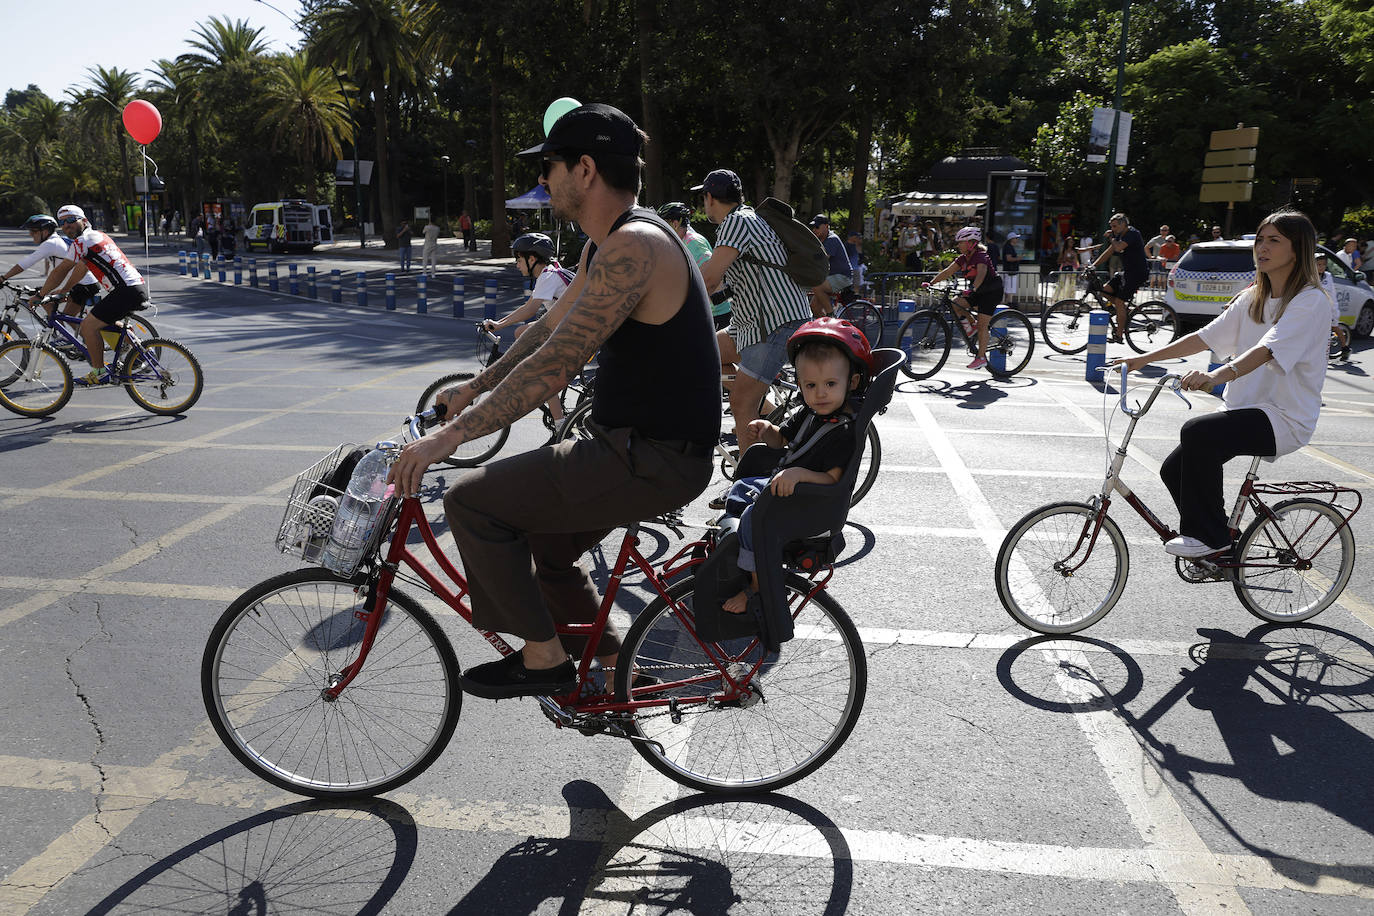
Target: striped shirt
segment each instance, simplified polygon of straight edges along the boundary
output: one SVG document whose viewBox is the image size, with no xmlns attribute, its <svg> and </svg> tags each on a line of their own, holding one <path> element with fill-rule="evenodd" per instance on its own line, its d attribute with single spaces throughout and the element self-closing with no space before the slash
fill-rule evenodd
<svg viewBox="0 0 1374 916">
<path fill-rule="evenodd" d="M 749 255 L 774 264 L 785 264 L 787 259 L 786 250 L 775 234 L 753 208 L 741 205 L 730 212 L 718 226 L 716 247 L 731 247 L 740 254 L 725 272 L 725 280 L 732 288 L 733 313 L 731 322 L 738 348 L 742 349 L 762 341 L 779 326 L 799 320 L 808 320 L 812 317 L 808 297 L 784 271 L 752 262 L 745 257 Z"/>
</svg>

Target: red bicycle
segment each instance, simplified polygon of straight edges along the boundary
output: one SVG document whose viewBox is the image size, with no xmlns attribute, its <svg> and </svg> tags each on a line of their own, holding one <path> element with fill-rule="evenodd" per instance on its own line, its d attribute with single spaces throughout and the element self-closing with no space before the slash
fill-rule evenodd
<svg viewBox="0 0 1374 916">
<path fill-rule="evenodd" d="M 448 745 L 460 712 L 459 668 L 452 646 L 433 617 L 413 598 L 394 586 L 399 579 L 428 590 L 471 624 L 467 581 L 438 545 L 419 498 L 388 496 L 365 539 L 356 565 L 343 575 L 318 567 L 290 571 L 253 586 L 230 605 L 213 628 L 202 659 L 202 693 L 208 717 L 227 748 L 252 772 L 278 787 L 314 797 L 366 796 L 398 787 L 423 772 Z M 866 690 L 866 656 L 854 625 L 826 589 L 834 567 L 811 569 L 809 577 L 788 573 L 786 590 L 796 635 L 779 653 L 765 652 L 758 637 L 708 643 L 696 634 L 693 578 L 674 579 L 702 562 L 709 542 L 688 543 L 657 570 L 639 550 L 639 523 L 627 527 L 595 621 L 558 627 L 560 635 L 587 637 L 574 692 L 536 699 L 541 711 L 557 727 L 625 739 L 657 770 L 692 789 L 733 794 L 769 791 L 790 784 L 819 768 L 847 739 L 860 713 Z M 315 563 L 325 555 L 339 497 L 336 471 L 351 446 L 341 446 L 297 477 L 278 536 L 278 547 Z M 629 626 L 613 672 L 592 664 L 622 580 L 633 566 L 658 595 Z M 502 656 L 517 651 L 496 633 L 479 631 Z M 407 421 L 408 438 L 417 438 L 433 410 Z M 378 444 L 393 460 L 401 445 L 386 441 Z M 428 550 L 410 543 L 413 530 Z"/>
</svg>

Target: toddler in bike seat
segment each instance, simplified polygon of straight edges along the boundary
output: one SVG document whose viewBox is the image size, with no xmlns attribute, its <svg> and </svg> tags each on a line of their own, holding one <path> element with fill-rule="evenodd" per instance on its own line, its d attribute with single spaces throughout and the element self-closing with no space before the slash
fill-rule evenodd
<svg viewBox="0 0 1374 916">
<path fill-rule="evenodd" d="M 750 573 L 750 586 L 722 603 L 727 613 L 744 614 L 751 594 L 757 594 L 758 584 L 753 548 L 755 541 L 751 528 L 753 503 L 765 486 L 779 497 L 791 496 L 798 483 L 834 484 L 840 480 L 857 447 L 853 418 L 853 396 L 873 373 L 873 359 L 868 341 L 854 325 L 841 319 L 822 317 L 803 324 L 787 341 L 788 358 L 796 369 L 798 384 L 805 406 L 788 417 L 780 426 L 760 418 L 749 425 L 761 442 L 771 448 L 784 450 L 771 475 L 743 477 L 734 482 L 726 498 L 725 515 L 738 517 L 739 568 Z"/>
</svg>

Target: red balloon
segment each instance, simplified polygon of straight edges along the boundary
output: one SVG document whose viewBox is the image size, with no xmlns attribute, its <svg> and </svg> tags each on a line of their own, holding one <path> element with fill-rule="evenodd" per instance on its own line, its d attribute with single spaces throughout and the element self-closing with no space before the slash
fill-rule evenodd
<svg viewBox="0 0 1374 916">
<path fill-rule="evenodd" d="M 159 134 L 162 126 L 162 117 L 154 105 L 142 100 L 133 100 L 124 107 L 122 114 L 123 123 L 131 137 L 139 144 L 146 145 L 152 142 Z"/>
</svg>

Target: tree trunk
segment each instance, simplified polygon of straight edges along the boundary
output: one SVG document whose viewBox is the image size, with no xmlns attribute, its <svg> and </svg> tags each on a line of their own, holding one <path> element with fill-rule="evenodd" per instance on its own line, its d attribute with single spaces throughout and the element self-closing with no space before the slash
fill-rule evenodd
<svg viewBox="0 0 1374 916">
<path fill-rule="evenodd" d="M 490 126 L 492 138 L 492 181 L 491 250 L 489 255 L 493 258 L 503 258 L 510 255 L 510 237 L 505 208 L 505 181 L 504 174 L 505 152 L 501 102 L 498 75 L 503 67 L 503 48 L 497 43 L 493 45 L 495 58 L 493 63 L 490 93 Z"/>
<path fill-rule="evenodd" d="M 378 193 L 378 206 L 382 240 L 385 247 L 392 248 L 397 247 L 397 241 L 394 236 L 395 230 L 395 216 L 390 184 L 390 170 L 387 158 L 388 114 L 386 102 L 386 87 L 382 85 L 373 85 L 374 116 L 376 121 L 375 144 L 375 153 L 376 159 L 373 183 Z"/>
<path fill-rule="evenodd" d="M 863 220 L 867 207 L 866 196 L 868 175 L 872 143 L 873 117 L 871 108 L 865 107 L 859 121 L 851 183 L 849 217 L 845 235 L 863 232 Z"/>
<path fill-rule="evenodd" d="M 120 217 L 124 217 L 122 205 L 127 196 L 133 194 L 133 188 L 129 162 L 127 146 L 122 128 L 122 123 L 116 122 L 114 129 L 115 137 L 120 151 L 123 183 L 119 193 Z"/>
<path fill-rule="evenodd" d="M 637 0 L 636 7 L 642 114 L 642 127 L 650 139 L 645 150 L 645 176 L 644 199 L 655 205 L 663 204 L 662 151 L 663 138 L 659 136 L 660 119 L 658 105 L 653 86 L 653 65 L 657 57 L 653 48 L 653 38 L 656 22 L 656 4 L 647 0 Z"/>
<path fill-rule="evenodd" d="M 798 157 L 801 127 L 794 124 L 788 126 L 786 136 L 779 136 L 769 129 L 769 141 L 774 157 L 774 180 L 772 196 L 785 202 L 790 202 L 792 179 Z"/>
</svg>

